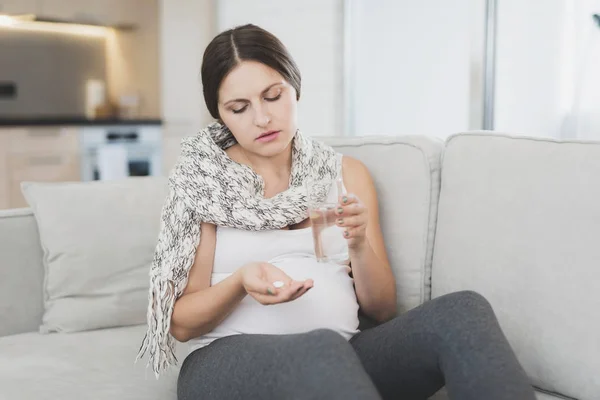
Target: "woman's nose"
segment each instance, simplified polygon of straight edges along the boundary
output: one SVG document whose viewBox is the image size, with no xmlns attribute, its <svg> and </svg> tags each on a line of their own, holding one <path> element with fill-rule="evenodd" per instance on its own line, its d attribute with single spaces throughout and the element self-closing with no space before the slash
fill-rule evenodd
<svg viewBox="0 0 600 400">
<path fill-rule="evenodd" d="M 263 107 L 259 107 L 258 109 L 257 107 L 254 117 L 254 122 L 256 126 L 261 127 L 266 127 L 270 121 L 271 120 L 268 114 L 266 109 Z"/>
</svg>

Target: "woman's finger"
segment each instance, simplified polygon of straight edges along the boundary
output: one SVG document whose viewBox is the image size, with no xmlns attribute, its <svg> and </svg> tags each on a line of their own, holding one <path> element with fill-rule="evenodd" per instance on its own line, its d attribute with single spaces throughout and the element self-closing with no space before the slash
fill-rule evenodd
<svg viewBox="0 0 600 400">
<path fill-rule="evenodd" d="M 343 230 L 343 234 L 344 238 L 349 239 L 361 238 L 365 235 L 366 231 L 363 226 L 359 226 L 361 227 L 349 227 Z"/>
<path fill-rule="evenodd" d="M 353 203 L 358 203 L 359 201 L 357 196 L 351 193 L 340 195 L 338 200 L 340 205 L 349 205 Z"/>
<path fill-rule="evenodd" d="M 360 203 L 353 203 L 346 206 L 338 206 L 336 209 L 336 214 L 337 218 L 342 217 L 362 214 L 362 213 L 366 211 L 365 207 Z"/>
<path fill-rule="evenodd" d="M 346 227 L 351 228 L 360 226 L 366 223 L 366 218 L 365 218 L 361 215 L 357 215 L 353 216 L 349 216 L 345 217 L 341 216 L 336 219 L 336 224 L 340 227 Z"/>
<path fill-rule="evenodd" d="M 312 280 L 310 280 L 304 283 L 304 284 L 298 292 L 294 295 L 293 296 L 291 300 L 294 300 L 300 297 L 313 287 L 313 283 Z"/>
<path fill-rule="evenodd" d="M 292 281 L 289 285 L 281 289 L 279 296 L 281 301 L 288 301 L 292 299 L 303 287 L 303 282 Z"/>
</svg>

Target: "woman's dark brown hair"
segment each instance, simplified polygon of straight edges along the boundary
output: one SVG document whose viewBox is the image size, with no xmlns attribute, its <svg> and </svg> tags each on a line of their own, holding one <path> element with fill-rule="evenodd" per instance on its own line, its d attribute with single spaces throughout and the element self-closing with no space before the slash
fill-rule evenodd
<svg viewBox="0 0 600 400">
<path fill-rule="evenodd" d="M 216 119 L 220 118 L 218 108 L 218 91 L 223 80 L 232 69 L 242 61 L 256 61 L 268 66 L 276 71 L 291 85 L 295 88 L 298 100 L 300 98 L 301 88 L 301 75 L 295 62 L 281 41 L 271 33 L 255 25 L 247 24 L 222 32 L 211 41 L 204 52 L 201 73 L 205 103 L 211 115 Z"/>
</svg>

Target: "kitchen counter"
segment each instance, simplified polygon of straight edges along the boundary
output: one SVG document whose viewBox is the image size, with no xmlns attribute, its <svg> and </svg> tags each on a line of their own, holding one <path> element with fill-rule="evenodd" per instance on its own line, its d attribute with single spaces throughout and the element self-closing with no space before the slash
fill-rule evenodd
<svg viewBox="0 0 600 400">
<path fill-rule="evenodd" d="M 94 119 L 92 120 L 81 117 L 44 117 L 22 118 L 8 118 L 0 117 L 0 127 L 10 127 L 21 126 L 25 127 L 30 126 L 107 126 L 148 125 L 162 125 L 162 120 L 160 119 L 145 118 L 139 119 Z"/>
</svg>

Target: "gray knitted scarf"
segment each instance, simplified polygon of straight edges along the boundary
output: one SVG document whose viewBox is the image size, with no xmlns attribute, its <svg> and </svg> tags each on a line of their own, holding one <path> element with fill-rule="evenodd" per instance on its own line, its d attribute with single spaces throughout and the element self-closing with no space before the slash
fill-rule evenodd
<svg viewBox="0 0 600 400">
<path fill-rule="evenodd" d="M 236 143 L 230 131 L 222 124 L 212 123 L 198 134 L 182 140 L 180 157 L 169 177 L 169 192 L 161 213 L 161 227 L 150 273 L 149 303 L 147 317 L 148 328 L 136 361 L 147 353 L 157 379 L 161 371 L 178 362 L 175 356 L 175 340 L 170 334 L 170 323 L 175 301 L 183 293 L 201 235 L 201 222 L 251 231 L 280 229 L 300 222 L 307 217 L 307 198 L 303 184 L 308 180 L 331 180 L 340 175 L 342 155 L 327 145 L 296 132 L 292 146 L 292 164 L 289 188 L 271 198 L 264 198 L 264 181 L 249 167 L 235 162 L 224 151 Z M 322 198 L 328 194 L 323 189 Z"/>
</svg>

